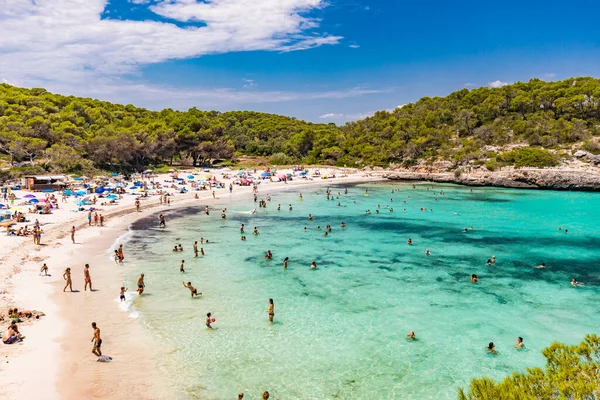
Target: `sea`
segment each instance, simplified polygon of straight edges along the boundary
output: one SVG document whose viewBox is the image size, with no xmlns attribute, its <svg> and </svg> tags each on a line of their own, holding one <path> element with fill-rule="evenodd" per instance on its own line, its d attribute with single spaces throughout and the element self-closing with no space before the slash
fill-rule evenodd
<svg viewBox="0 0 600 400">
<path fill-rule="evenodd" d="M 600 333 L 600 237 L 600 195 L 592 193 L 478 188 L 429 183 L 373 183 L 348 186 L 331 185 L 329 200 L 326 187 L 296 187 L 269 194 L 269 185 L 261 185 L 256 199 L 267 201 L 264 208 L 250 196 L 236 198 L 223 189 L 206 216 L 203 205 L 166 211 L 166 229 L 159 228 L 156 214 L 132 224 L 125 247 L 124 283 L 134 289 L 140 272 L 145 274 L 146 289 L 142 296 L 129 292 L 125 309 L 160 343 L 162 355 L 157 362 L 176 399 L 235 399 L 241 391 L 247 399 L 257 399 L 267 390 L 273 399 L 454 399 L 459 387 L 468 387 L 472 378 L 485 376 L 498 380 L 514 372 L 546 364 L 541 351 L 555 341 L 576 345 L 589 333 Z M 183 283 L 191 282 L 202 295 L 193 299 Z M 268 322 L 268 299 L 274 299 L 274 323 Z M 193 241 L 206 253 L 194 259 Z M 524 338 L 525 350 L 514 349 L 518 336 Z M 204 323 L 208 312 L 215 320 L 210 330 Z M 490 341 L 495 344 L 497 355 L 485 351 Z M 406 337 L 411 330 L 417 335 L 415 341 Z M 180 261 L 185 260 L 185 273 L 180 272 Z M 184 252 L 171 251 L 181 243 Z M 475 273 L 480 281 L 471 283 L 471 275 Z M 583 285 L 575 287 L 570 282 L 574 278 Z M 285 257 L 289 258 L 287 270 L 282 267 Z M 264 256 L 269 249 L 273 256 L 269 261 Z M 332 230 L 324 236 L 328 224 Z"/>
</svg>

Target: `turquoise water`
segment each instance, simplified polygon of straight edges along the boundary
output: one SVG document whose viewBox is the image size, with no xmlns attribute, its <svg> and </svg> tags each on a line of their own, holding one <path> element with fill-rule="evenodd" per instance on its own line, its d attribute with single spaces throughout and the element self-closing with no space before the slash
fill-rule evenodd
<svg viewBox="0 0 600 400">
<path fill-rule="evenodd" d="M 597 227 L 600 222 L 600 197 L 593 193 L 525 191 L 445 185 L 370 184 L 351 187 L 345 196 L 342 188 L 331 188 L 338 199 L 327 201 L 324 188 L 303 189 L 303 202 L 296 193 L 276 193 L 265 210 L 248 199 L 222 203 L 229 213 L 224 221 L 215 207 L 208 217 L 202 212 L 203 206 L 167 217 L 167 230 L 156 229 L 156 219 L 135 224 L 130 242 L 126 243 L 126 281 L 133 288 L 140 272 L 145 272 L 148 296 L 133 299 L 133 306 L 140 314 L 140 320 L 170 351 L 160 365 L 168 371 L 176 399 L 233 399 L 241 391 L 254 400 L 265 390 L 282 399 L 433 399 L 456 398 L 456 388 L 467 385 L 472 377 L 485 375 L 499 379 L 514 371 L 544 364 L 540 351 L 555 340 L 577 344 L 586 333 L 598 333 L 600 289 Z M 201 237 L 210 239 L 203 258 L 193 259 L 192 244 Z M 205 295 L 193 300 L 180 281 L 190 281 Z M 275 301 L 275 323 L 270 325 L 266 311 L 269 297 Z M 207 330 L 203 321 L 208 311 L 216 318 L 213 331 Z M 518 335 L 524 337 L 527 351 L 512 349 Z M 493 340 L 500 355 L 491 356 L 483 350 Z M 327 238 L 315 227 L 328 224 L 334 229 Z M 247 242 L 240 241 L 239 224 L 245 223 Z M 569 281 L 574 277 L 586 285 L 574 289 Z M 183 244 L 184 253 L 171 253 L 174 244 Z M 413 329 L 419 340 L 408 341 L 405 334 Z M 180 259 L 186 259 L 186 274 L 179 273 Z M 273 261 L 263 260 L 267 249 L 273 252 Z M 469 283 L 472 273 L 479 275 L 480 283 Z M 488 267 L 485 262 L 495 254 L 497 263 Z M 283 257 L 290 257 L 288 270 L 282 268 Z M 550 269 L 533 269 L 543 261 Z M 254 226 L 259 228 L 259 236 L 251 235 Z M 259 210 L 255 216 L 248 213 L 253 207 Z M 267 196 L 263 187 L 258 199 Z M 308 268 L 316 260 L 317 270 Z"/>
</svg>

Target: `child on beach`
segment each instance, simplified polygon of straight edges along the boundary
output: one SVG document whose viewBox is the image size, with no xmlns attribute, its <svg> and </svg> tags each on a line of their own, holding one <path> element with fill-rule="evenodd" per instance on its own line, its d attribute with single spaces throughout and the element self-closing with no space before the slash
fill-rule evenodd
<svg viewBox="0 0 600 400">
<path fill-rule="evenodd" d="M 215 322 L 215 319 L 213 318 L 211 318 L 211 312 L 207 313 L 206 321 L 205 322 L 208 329 L 213 329 L 211 325 L 212 322 Z"/>
<path fill-rule="evenodd" d="M 120 294 L 120 302 L 125 301 L 125 293 L 128 289 L 124 287 L 121 287 Z"/>
<path fill-rule="evenodd" d="M 44 276 L 47 276 L 48 275 L 47 271 L 48 273 L 48 268 L 46 264 L 47 263 L 44 263 L 40 270 L 40 274 L 43 273 L 44 273 Z"/>
</svg>

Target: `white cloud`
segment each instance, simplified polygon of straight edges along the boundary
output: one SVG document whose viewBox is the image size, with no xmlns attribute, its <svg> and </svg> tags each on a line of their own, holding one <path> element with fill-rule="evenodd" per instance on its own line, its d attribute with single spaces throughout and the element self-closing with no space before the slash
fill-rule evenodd
<svg viewBox="0 0 600 400">
<path fill-rule="evenodd" d="M 490 82 L 489 81 L 489 86 L 493 88 L 499 88 L 503 86 L 508 85 L 509 83 L 498 80 Z"/>
<path fill-rule="evenodd" d="M 244 78 L 242 80 L 244 83 L 243 88 L 253 88 L 257 86 L 257 84 L 255 81 L 255 80 Z"/>
<path fill-rule="evenodd" d="M 355 49 L 360 48 L 360 45 L 356 44 L 350 44 L 349 47 Z"/>
<path fill-rule="evenodd" d="M 210 54 L 255 50 L 278 51 L 302 50 L 320 46 L 338 44 L 342 38 L 317 32 L 320 20 L 306 16 L 307 12 L 325 7 L 325 0 L 153 0 L 148 9 L 159 16 L 183 22 L 198 22 L 202 25 L 183 28 L 171 23 L 147 20 L 141 21 L 100 18 L 109 0 L 43 0 L 29 1 L 0 0 L 0 70 L 3 78 L 24 86 L 45 86 L 54 91 L 57 87 L 67 88 L 66 93 L 78 91 L 81 85 L 124 85 L 120 77 L 139 73 L 141 67 L 170 60 L 192 58 Z M 137 4 L 151 3 L 144 0 L 130 0 Z M 132 82 L 126 81 L 125 86 Z"/>
<path fill-rule="evenodd" d="M 339 122 L 354 121 L 360 120 L 374 115 L 376 112 L 366 112 L 364 113 L 352 113 L 348 114 L 342 113 L 330 113 L 324 114 L 319 116 L 320 119 L 324 119 L 326 120 Z"/>
</svg>

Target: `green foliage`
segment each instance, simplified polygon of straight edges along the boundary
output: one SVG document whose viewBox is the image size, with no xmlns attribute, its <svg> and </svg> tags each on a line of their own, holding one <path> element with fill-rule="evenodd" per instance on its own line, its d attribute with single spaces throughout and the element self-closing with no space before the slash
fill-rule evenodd
<svg viewBox="0 0 600 400">
<path fill-rule="evenodd" d="M 546 366 L 544 370 L 537 368 L 527 369 L 526 373 L 515 373 L 498 383 L 488 378 L 477 378 L 472 380 L 467 393 L 462 387 L 458 392 L 458 400 L 516 399 L 587 399 L 592 400 L 600 398 L 600 376 L 598 372 L 600 368 L 600 337 L 596 335 L 586 335 L 583 342 L 578 345 L 570 346 L 556 342 L 541 352 L 546 357 Z"/>
<path fill-rule="evenodd" d="M 594 141 L 585 141 L 582 146 L 584 150 L 593 154 L 600 154 L 600 144 Z"/>
<path fill-rule="evenodd" d="M 527 167 L 532 167 L 541 168 L 554 166 L 558 165 L 560 159 L 558 156 L 546 150 L 540 148 L 526 147 L 517 148 L 499 155 L 498 160 L 506 164 L 514 165 L 516 168 Z"/>
<path fill-rule="evenodd" d="M 490 171 L 495 171 L 500 167 L 498 161 L 494 158 L 490 159 L 485 162 L 485 167 Z"/>
<path fill-rule="evenodd" d="M 155 165 L 172 165 L 176 162 L 198 166 L 233 160 L 234 155 L 270 158 L 287 163 L 313 163 L 350 166 L 399 164 L 408 165 L 439 159 L 451 160 L 459 164 L 467 163 L 480 164 L 486 161 L 485 146 L 505 146 L 511 144 L 525 144 L 547 148 L 571 148 L 574 143 L 586 142 L 583 148 L 592 146 L 591 137 L 600 134 L 600 79 L 582 77 L 556 82 L 545 82 L 537 79 L 497 88 L 462 89 L 445 97 L 426 97 L 390 112 L 380 111 L 371 117 L 343 125 L 310 123 L 283 116 L 247 111 L 226 112 L 204 111 L 193 108 L 186 111 L 164 110 L 156 112 L 128 105 L 119 105 L 88 98 L 66 97 L 50 93 L 42 89 L 23 89 L 0 83 L 0 153 L 5 154 L 10 165 L 26 161 L 31 164 L 45 163 L 47 169 L 73 171 L 89 167 L 121 171 L 142 170 Z M 525 157 L 525 165 L 543 165 L 554 164 L 551 158 Z"/>
<path fill-rule="evenodd" d="M 286 165 L 290 164 L 293 160 L 284 153 L 280 151 L 280 153 L 273 154 L 269 159 L 269 162 L 274 165 Z"/>
</svg>

